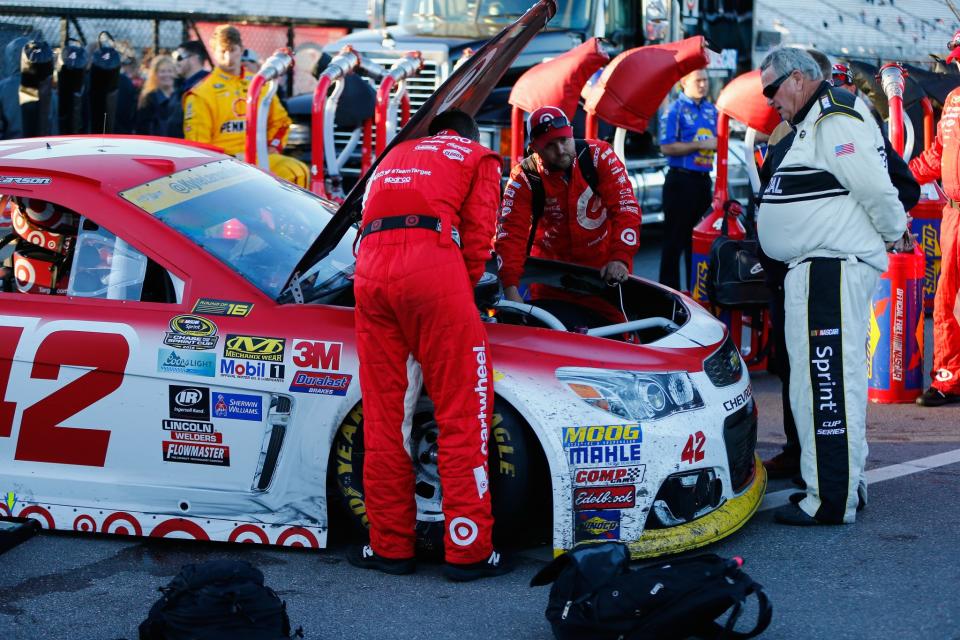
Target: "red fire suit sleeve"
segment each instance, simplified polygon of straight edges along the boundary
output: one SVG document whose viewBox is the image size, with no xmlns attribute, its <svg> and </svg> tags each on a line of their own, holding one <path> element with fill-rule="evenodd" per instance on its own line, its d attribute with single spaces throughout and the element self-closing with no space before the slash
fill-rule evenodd
<svg viewBox="0 0 960 640">
<path fill-rule="evenodd" d="M 608 261 L 621 261 L 632 273 L 633 267 L 633 259 L 638 249 L 641 218 L 641 211 L 630 182 L 625 167 L 609 144 L 599 141 L 592 141 L 591 146 L 599 180 L 598 188 L 600 197 L 611 218 L 612 225 Z"/>
<path fill-rule="evenodd" d="M 941 177 L 941 163 L 943 150 L 942 129 L 943 122 L 942 119 L 938 124 L 938 130 L 930 148 L 925 151 L 909 162 L 909 169 L 919 184 L 926 184 Z"/>
<path fill-rule="evenodd" d="M 491 255 L 499 200 L 499 188 L 501 172 L 500 159 L 492 154 L 481 159 L 474 174 L 470 190 L 461 207 L 459 228 L 464 259 L 472 283 L 478 282 Z"/>
<path fill-rule="evenodd" d="M 529 183 L 521 166 L 517 164 L 511 172 L 509 180 L 505 188 L 498 223 L 496 249 L 500 263 L 499 269 L 501 281 L 504 287 L 517 286 L 523 271 L 532 222 L 532 194 Z"/>
</svg>

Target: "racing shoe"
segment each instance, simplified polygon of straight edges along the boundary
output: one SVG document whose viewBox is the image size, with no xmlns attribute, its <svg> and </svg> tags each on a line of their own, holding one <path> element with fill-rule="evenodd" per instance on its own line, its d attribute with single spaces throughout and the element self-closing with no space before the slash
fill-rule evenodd
<svg viewBox="0 0 960 640">
<path fill-rule="evenodd" d="M 403 575 L 413 573 L 416 567 L 414 558 L 398 559 L 386 558 L 375 553 L 370 544 L 350 548 L 346 556 L 349 563 L 356 567 L 376 570 L 393 575 Z"/>
<path fill-rule="evenodd" d="M 827 525 L 832 524 L 821 521 L 809 515 L 796 504 L 792 503 L 778 508 L 774 512 L 774 521 L 781 524 L 796 526 L 808 526 Z"/>
<path fill-rule="evenodd" d="M 446 563 L 443 570 L 447 579 L 456 582 L 463 582 L 475 580 L 481 578 L 501 576 L 512 571 L 513 566 L 505 560 L 501 553 L 494 550 L 487 560 L 469 564 Z"/>
<path fill-rule="evenodd" d="M 858 505 L 856 511 L 858 512 L 863 511 L 867 504 L 866 491 L 862 486 L 858 488 Z M 788 498 L 789 502 L 794 505 L 798 505 L 806 496 L 806 492 L 796 492 L 789 495 Z"/>
<path fill-rule="evenodd" d="M 765 468 L 769 479 L 786 479 L 800 473 L 800 460 L 799 453 L 789 453 L 786 451 L 783 451 L 772 458 L 763 462 Z"/>
<path fill-rule="evenodd" d="M 945 393 L 931 386 L 920 396 L 916 400 L 916 404 L 927 407 L 936 407 L 958 402 L 960 402 L 960 394 Z"/>
</svg>

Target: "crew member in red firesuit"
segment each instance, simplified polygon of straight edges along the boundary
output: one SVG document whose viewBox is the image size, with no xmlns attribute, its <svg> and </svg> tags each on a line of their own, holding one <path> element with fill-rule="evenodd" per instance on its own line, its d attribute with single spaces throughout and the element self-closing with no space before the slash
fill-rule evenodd
<svg viewBox="0 0 960 640">
<path fill-rule="evenodd" d="M 941 270 L 934 301 L 934 348 L 931 386 L 915 401 L 922 406 L 939 406 L 960 401 L 960 325 L 953 313 L 960 283 L 960 180 L 960 88 L 956 88 L 947 96 L 935 139 L 931 147 L 910 162 L 909 167 L 918 182 L 924 184 L 940 178 L 948 201 L 944 208 L 940 232 Z M 960 65 L 960 31 L 956 31 L 948 46 L 950 52 L 946 60 Z"/>
<path fill-rule="evenodd" d="M 424 384 L 434 405 L 439 432 L 438 464 L 445 521 L 445 575 L 456 582 L 505 574 L 510 568 L 492 545 L 492 519 L 488 478 L 489 428 L 494 398 L 493 371 L 486 333 L 472 293 L 490 257 L 498 207 L 501 166 L 499 156 L 478 143 L 479 131 L 472 117 L 454 109 L 440 114 L 430 123 L 430 137 L 400 143 L 377 166 L 366 187 L 355 280 L 357 344 L 364 415 L 365 458 L 363 480 L 371 544 L 351 550 L 347 557 L 353 565 L 401 575 L 414 570 L 416 512 L 414 471 L 409 446 L 413 411 Z"/>
<path fill-rule="evenodd" d="M 552 105 L 536 109 L 530 116 L 527 125 L 528 140 L 534 152 L 524 163 L 534 168 L 542 181 L 544 200 L 542 216 L 537 224 L 529 255 L 575 263 L 600 269 L 602 278 L 609 284 L 624 282 L 632 271 L 633 259 L 638 247 L 641 212 L 623 164 L 609 144 L 598 140 L 588 140 L 579 154 L 570 123 L 562 110 Z M 513 168 L 503 196 L 496 245 L 505 297 L 516 302 L 522 302 L 518 287 L 526 258 L 533 220 L 533 187 L 521 164 Z M 582 163 L 590 163 L 596 172 L 597 194 L 589 184 L 581 167 Z"/>
</svg>

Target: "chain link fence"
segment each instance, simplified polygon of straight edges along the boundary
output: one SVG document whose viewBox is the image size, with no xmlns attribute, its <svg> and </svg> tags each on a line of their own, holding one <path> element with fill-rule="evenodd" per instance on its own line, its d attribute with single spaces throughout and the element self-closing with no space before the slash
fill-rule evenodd
<svg viewBox="0 0 960 640">
<path fill-rule="evenodd" d="M 17 37 L 43 38 L 56 50 L 71 38 L 91 49 L 97 46 L 99 34 L 105 31 L 113 38 L 130 72 L 145 74 L 151 58 L 158 53 L 170 53 L 184 40 L 200 40 L 207 48 L 210 36 L 217 25 L 230 22 L 240 29 L 246 47 L 254 52 L 262 62 L 279 47 L 288 47 L 294 51 L 296 63 L 293 73 L 288 76 L 286 90 L 288 96 L 312 90 L 315 81 L 310 73 L 324 46 L 344 36 L 352 29 L 366 27 L 365 23 L 340 20 L 308 19 L 292 19 L 263 16 L 166 12 L 113 9 L 72 9 L 0 4 L 0 56 L 7 44 Z"/>
</svg>

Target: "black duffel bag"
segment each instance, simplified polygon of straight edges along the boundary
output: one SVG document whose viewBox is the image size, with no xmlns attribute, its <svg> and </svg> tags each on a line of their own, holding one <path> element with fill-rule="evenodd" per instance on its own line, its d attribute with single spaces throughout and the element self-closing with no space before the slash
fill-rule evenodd
<svg viewBox="0 0 960 640">
<path fill-rule="evenodd" d="M 190 564 L 183 567 L 167 586 L 159 588 L 163 595 L 152 607 L 147 618 L 139 627 L 139 640 L 282 640 L 290 637 L 290 625 L 285 604 L 272 589 L 264 585 L 263 573 L 245 561 L 215 560 L 197 564 Z M 295 637 L 302 637 L 302 631 L 298 629 Z"/>
<path fill-rule="evenodd" d="M 707 293 L 711 303 L 718 306 L 736 308 L 765 306 L 770 302 L 771 293 L 766 283 L 764 269 L 759 259 L 759 246 L 753 217 L 749 216 L 745 221 L 746 235 L 741 239 L 733 239 L 729 237 L 728 226 L 728 216 L 739 216 L 742 211 L 740 204 L 734 200 L 728 200 L 724 205 L 724 213 L 719 237 L 712 244 L 708 260 Z"/>
<path fill-rule="evenodd" d="M 737 558 L 726 560 L 712 553 L 633 570 L 629 566 L 629 551 L 622 542 L 580 544 L 554 561 L 532 578 L 531 587 L 552 583 L 546 615 L 558 640 L 676 640 L 692 637 L 743 640 L 757 636 L 766 629 L 772 619 L 772 607 L 761 586 L 740 570 L 742 560 Z M 753 629 L 743 632 L 734 629 L 746 599 L 756 593 L 759 605 L 757 621 Z M 723 626 L 715 620 L 732 609 Z"/>
</svg>

